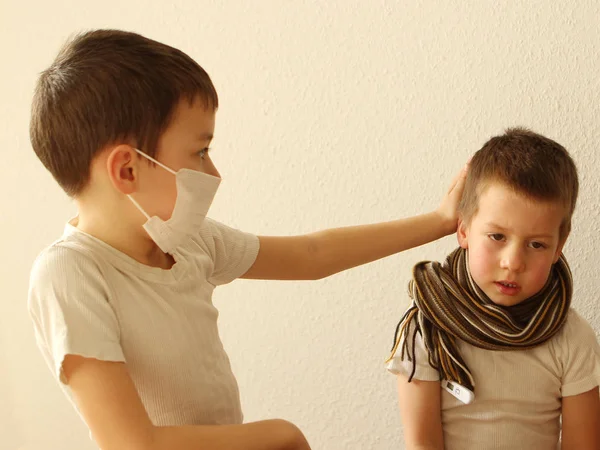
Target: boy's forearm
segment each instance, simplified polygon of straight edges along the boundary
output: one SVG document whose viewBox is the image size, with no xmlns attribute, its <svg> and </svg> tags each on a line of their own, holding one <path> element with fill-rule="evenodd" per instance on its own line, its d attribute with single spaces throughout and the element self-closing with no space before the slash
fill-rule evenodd
<svg viewBox="0 0 600 450">
<path fill-rule="evenodd" d="M 171 427 L 155 427 L 154 432 L 152 450 L 169 450 L 173 449 L 184 450 L 311 450 L 301 431 L 291 423 L 283 420 L 267 420 L 240 425 L 187 426 Z"/>
<path fill-rule="evenodd" d="M 406 450 L 444 450 L 443 444 L 440 448 L 440 446 L 430 445 L 418 445 L 416 446 L 408 446 L 407 445 Z"/>
<path fill-rule="evenodd" d="M 383 223 L 325 230 L 310 235 L 312 240 L 316 257 L 315 263 L 319 265 L 322 278 L 344 270 L 377 260 L 396 253 L 434 241 L 455 231 L 456 223 L 450 223 L 436 212 Z"/>
</svg>

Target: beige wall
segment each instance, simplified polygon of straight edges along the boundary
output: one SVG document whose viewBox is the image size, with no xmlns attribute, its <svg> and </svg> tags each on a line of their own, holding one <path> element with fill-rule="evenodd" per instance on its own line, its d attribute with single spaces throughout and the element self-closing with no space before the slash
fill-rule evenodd
<svg viewBox="0 0 600 450">
<path fill-rule="evenodd" d="M 36 349 L 26 307 L 28 272 L 36 253 L 58 236 L 74 209 L 34 157 L 27 135 L 29 104 L 36 75 L 48 65 L 66 36 L 77 30 L 110 26 L 137 31 L 183 49 L 200 62 L 212 76 L 221 97 L 214 157 L 224 180 L 211 215 L 235 227 L 262 234 L 286 234 L 407 216 L 435 207 L 451 176 L 488 137 L 511 125 L 524 124 L 561 142 L 571 150 L 580 168 L 582 187 L 573 235 L 566 250 L 574 271 L 576 289 L 575 305 L 600 333 L 600 313 L 597 307 L 600 205 L 599 158 L 600 120 L 599 7 L 598 1 L 377 1 L 173 1 L 103 0 L 98 2 L 2 0 L 0 14 L 2 68 L 0 72 L 1 215 L 0 320 L 0 447 L 8 450 L 93 449 L 85 428 L 55 383 Z M 317 450 L 402 448 L 393 377 L 385 373 L 383 365 L 399 315 L 407 303 L 406 286 L 412 264 L 423 258 L 442 258 L 456 243 L 454 237 L 317 283 L 237 282 L 216 292 L 216 301 L 221 310 L 221 331 L 241 386 L 247 420 L 280 416 L 298 423 Z"/>
</svg>

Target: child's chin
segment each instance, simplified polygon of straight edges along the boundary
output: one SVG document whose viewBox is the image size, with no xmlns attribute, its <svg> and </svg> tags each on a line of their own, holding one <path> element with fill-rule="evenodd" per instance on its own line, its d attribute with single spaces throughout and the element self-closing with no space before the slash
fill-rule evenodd
<svg viewBox="0 0 600 450">
<path fill-rule="evenodd" d="M 499 306 L 510 307 L 510 306 L 514 306 L 524 301 L 525 300 L 519 297 L 514 297 L 498 298 L 495 296 L 489 296 L 490 300 L 495 304 Z"/>
</svg>

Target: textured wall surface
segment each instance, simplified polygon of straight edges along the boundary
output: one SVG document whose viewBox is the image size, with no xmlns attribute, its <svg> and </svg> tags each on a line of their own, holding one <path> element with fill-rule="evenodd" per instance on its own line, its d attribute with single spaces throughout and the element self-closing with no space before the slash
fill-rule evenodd
<svg viewBox="0 0 600 450">
<path fill-rule="evenodd" d="M 210 215 L 233 226 L 259 234 L 293 234 L 328 227 L 400 218 L 434 208 L 454 173 L 486 139 L 511 125 L 524 125 L 558 140 L 571 150 L 580 170 L 582 189 L 573 232 L 566 251 L 573 267 L 576 286 L 574 305 L 600 333 L 598 258 L 600 254 L 600 157 L 599 3 L 595 1 L 372 1 L 218 1 L 214 0 L 59 2 L 1 0 L 0 42 L 3 58 L 0 87 L 1 201 L 0 232 L 2 255 L 0 275 L 0 447 L 7 450 L 94 449 L 86 429 L 56 385 L 37 350 L 25 308 L 29 268 L 38 251 L 57 237 L 75 209 L 35 158 L 28 140 L 29 106 L 36 75 L 50 63 L 63 41 L 73 32 L 88 28 L 111 27 L 133 30 L 183 49 L 202 64 L 213 78 L 221 97 L 214 159 L 225 179 Z M 237 282 L 216 291 L 216 302 L 221 311 L 221 333 L 240 383 L 247 420 L 283 416 L 301 426 L 316 450 L 403 448 L 394 380 L 383 368 L 399 313 L 407 306 L 406 286 L 413 263 L 425 258 L 440 259 L 456 245 L 454 236 L 439 242 L 317 282 Z"/>
</svg>

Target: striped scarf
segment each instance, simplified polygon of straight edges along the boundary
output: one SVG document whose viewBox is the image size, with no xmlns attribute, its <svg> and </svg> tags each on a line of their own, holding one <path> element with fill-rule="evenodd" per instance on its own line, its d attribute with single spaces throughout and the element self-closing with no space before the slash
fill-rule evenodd
<svg viewBox="0 0 600 450">
<path fill-rule="evenodd" d="M 547 341 L 559 331 L 566 320 L 572 296 L 572 281 L 570 269 L 563 254 L 553 266 L 548 280 L 540 292 L 517 305 L 506 307 L 494 304 L 474 282 L 469 272 L 466 249 L 458 248 L 449 255 L 443 265 L 437 262 L 421 262 L 413 268 L 413 278 L 409 284 L 409 293 L 413 303 L 397 325 L 390 361 L 401 345 L 401 360 L 406 358 L 414 364 L 408 382 L 414 377 L 416 366 L 415 344 L 417 333 L 421 333 L 429 358 L 429 364 L 440 373 L 440 378 L 456 382 L 474 391 L 474 379 L 458 350 L 457 338 L 479 348 L 498 351 L 520 350 L 532 348 Z M 411 340 L 411 327 L 415 327 Z"/>
</svg>

